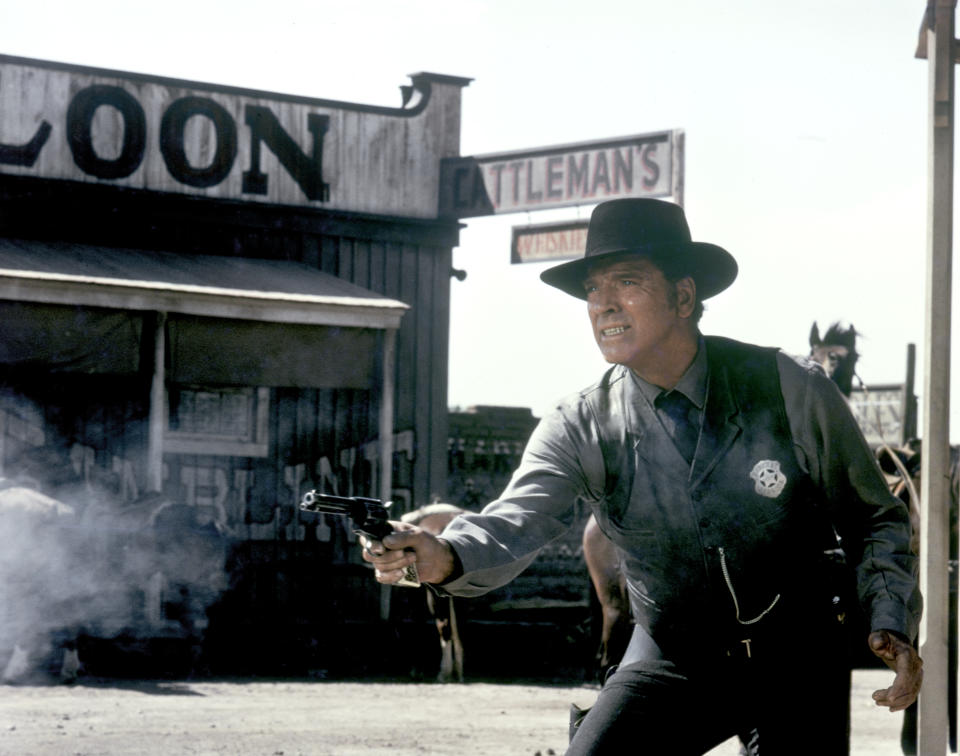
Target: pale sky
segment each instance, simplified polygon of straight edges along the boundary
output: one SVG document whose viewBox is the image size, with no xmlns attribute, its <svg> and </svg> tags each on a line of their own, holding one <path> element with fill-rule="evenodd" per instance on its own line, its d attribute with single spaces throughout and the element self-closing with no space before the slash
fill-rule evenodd
<svg viewBox="0 0 960 756">
<path fill-rule="evenodd" d="M 927 193 L 927 63 L 913 58 L 925 0 L 808 0 L 801 2 L 678 0 L 408 0 L 184 2 L 1 0 L 0 53 L 354 102 L 400 106 L 399 88 L 413 72 L 427 71 L 473 78 L 463 92 L 461 154 L 483 154 L 673 129 L 686 131 L 686 210 L 694 239 L 723 245 L 739 260 L 741 276 L 728 291 L 709 301 L 702 330 L 806 354 L 809 326 L 843 320 L 861 331 L 859 373 L 868 386 L 903 381 L 908 342 L 918 345 L 918 381 L 922 381 Z M 510 265 L 510 227 L 590 214 L 586 207 L 466 220 L 453 265 L 469 272 L 465 282 L 452 281 L 450 405 L 494 404 L 529 407 L 539 416 L 558 398 L 594 382 L 605 368 L 590 334 L 584 304 L 539 282 L 543 264 Z M 960 408 L 954 407 L 951 438 L 960 438 Z"/>
</svg>

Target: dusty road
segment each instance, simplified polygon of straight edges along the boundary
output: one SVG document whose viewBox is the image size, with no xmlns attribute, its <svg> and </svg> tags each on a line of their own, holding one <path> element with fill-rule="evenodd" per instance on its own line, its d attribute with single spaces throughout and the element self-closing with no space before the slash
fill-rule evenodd
<svg viewBox="0 0 960 756">
<path fill-rule="evenodd" d="M 597 695 L 594 687 L 475 683 L 442 686 L 437 684 L 242 680 L 185 682 L 83 680 L 75 686 L 0 686 L 0 753 L 4 756 L 60 755 L 79 756 L 169 756 L 179 754 L 228 754 L 232 756 L 420 756 L 424 754 L 467 756 L 560 756 L 565 748 L 567 712 L 571 703 L 589 706 Z M 875 707 L 868 697 L 872 690 L 889 684 L 893 674 L 880 670 L 862 670 L 854 675 L 852 755 L 859 756 L 898 756 L 900 716 Z M 732 741 L 713 750 L 709 756 L 733 756 L 739 751 Z M 805 726 L 816 726 L 808 716 Z"/>
</svg>

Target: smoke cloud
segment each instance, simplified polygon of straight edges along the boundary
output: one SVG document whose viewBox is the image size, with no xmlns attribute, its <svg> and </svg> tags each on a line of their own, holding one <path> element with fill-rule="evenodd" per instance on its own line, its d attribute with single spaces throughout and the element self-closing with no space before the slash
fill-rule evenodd
<svg viewBox="0 0 960 756">
<path fill-rule="evenodd" d="M 226 587 L 226 542 L 207 508 L 180 505 L 159 494 L 148 494 L 133 502 L 121 502 L 104 476 L 79 477 L 71 467 L 69 457 L 57 449 L 42 447 L 27 450 L 16 462 L 6 465 L 6 476 L 0 478 L 0 682 L 31 680 L 59 674 L 63 646 L 70 648 L 79 636 L 102 638 L 131 637 L 137 639 L 174 636 L 198 645 L 206 625 L 206 611 Z"/>
</svg>

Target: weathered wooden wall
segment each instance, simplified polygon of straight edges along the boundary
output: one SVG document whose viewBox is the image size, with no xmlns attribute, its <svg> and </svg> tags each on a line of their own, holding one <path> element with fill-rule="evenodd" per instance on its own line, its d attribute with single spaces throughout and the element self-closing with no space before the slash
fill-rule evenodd
<svg viewBox="0 0 960 756">
<path fill-rule="evenodd" d="M 411 305 L 397 334 L 393 495 L 401 511 L 446 494 L 447 456 L 447 353 L 451 255 L 459 233 L 456 224 L 257 207 L 13 177 L 0 177 L 0 235 L 18 238 L 68 238 L 73 242 L 117 247 L 135 246 L 198 254 L 296 260 Z M 282 669 L 304 650 L 332 623 L 378 620 L 380 591 L 361 562 L 352 532 L 335 518 L 301 515 L 296 505 L 305 490 L 319 485 L 344 495 L 377 495 L 375 484 L 379 403 L 378 386 L 369 390 L 271 388 L 267 453 L 261 457 L 165 453 L 164 494 L 186 505 L 223 510 L 232 549 L 230 587 L 212 612 L 223 625 L 210 625 L 211 638 L 225 626 L 233 629 L 225 643 L 274 649 L 257 658 L 258 672 Z M 146 443 L 149 375 L 82 377 L 7 370 L 2 405 L 5 474 L 23 450 L 55 443 L 77 459 L 79 474 L 96 478 L 126 504 L 146 491 L 143 450 Z M 349 353 L 329 355 L 329 359 L 350 359 Z"/>
<path fill-rule="evenodd" d="M 451 254 L 458 234 L 457 224 L 337 215 L 287 209 L 270 211 L 230 204 L 215 206 L 186 199 L 95 187 L 74 190 L 70 185 L 5 177 L 0 180 L 0 233 L 16 237 L 54 238 L 67 232 L 72 241 L 111 246 L 142 246 L 191 253 L 297 260 L 412 306 L 402 322 L 397 341 L 395 433 L 404 435 L 397 453 L 398 498 L 413 507 L 446 493 L 447 439 L 446 414 L 448 330 Z M 277 470 L 272 475 L 283 482 L 283 465 L 306 465 L 306 479 L 314 475 L 321 457 L 337 460 L 341 452 L 376 440 L 379 405 L 375 393 L 301 390 L 294 398 L 287 392 L 275 392 L 271 437 L 278 440 L 272 451 Z M 363 483 L 351 474 L 354 485 L 346 493 L 374 493 L 356 488 Z M 58 218 L 56 225 L 45 222 L 52 212 Z M 331 359 L 349 359 L 349 355 L 331 355 Z M 283 501 L 274 493 L 266 498 Z"/>
</svg>

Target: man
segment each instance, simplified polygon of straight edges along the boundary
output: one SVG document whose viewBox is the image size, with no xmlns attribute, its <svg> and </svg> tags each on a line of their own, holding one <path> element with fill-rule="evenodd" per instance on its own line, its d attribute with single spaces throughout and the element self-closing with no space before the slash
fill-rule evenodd
<svg viewBox="0 0 960 756">
<path fill-rule="evenodd" d="M 562 402 L 534 431 L 519 467 L 501 497 L 479 513 L 460 516 L 437 538 L 413 529 L 391 535 L 364 553 L 382 583 L 396 582 L 405 566 L 415 561 L 422 579 L 454 595 L 477 595 L 508 582 L 530 564 L 540 548 L 569 527 L 578 496 L 589 502 L 601 528 L 621 551 L 636 625 L 629 648 L 571 742 L 569 754 L 700 754 L 737 734 L 750 733 L 751 749 L 765 753 L 842 754 L 848 752 L 849 668 L 832 585 L 825 584 L 824 551 L 841 545 L 856 572 L 859 599 L 870 624 L 869 648 L 897 672 L 892 687 L 873 694 L 877 704 L 899 712 L 917 698 L 923 666 L 911 644 L 919 622 L 920 604 L 907 510 L 886 488 L 877 465 L 841 395 L 819 369 L 775 351 L 699 333 L 703 301 L 730 286 L 738 271 L 734 258 L 719 246 L 692 241 L 681 207 L 657 200 L 625 199 L 599 204 L 591 218 L 584 258 L 545 270 L 542 280 L 586 302 L 596 341 L 605 359 L 614 364 L 597 384 Z"/>
</svg>

